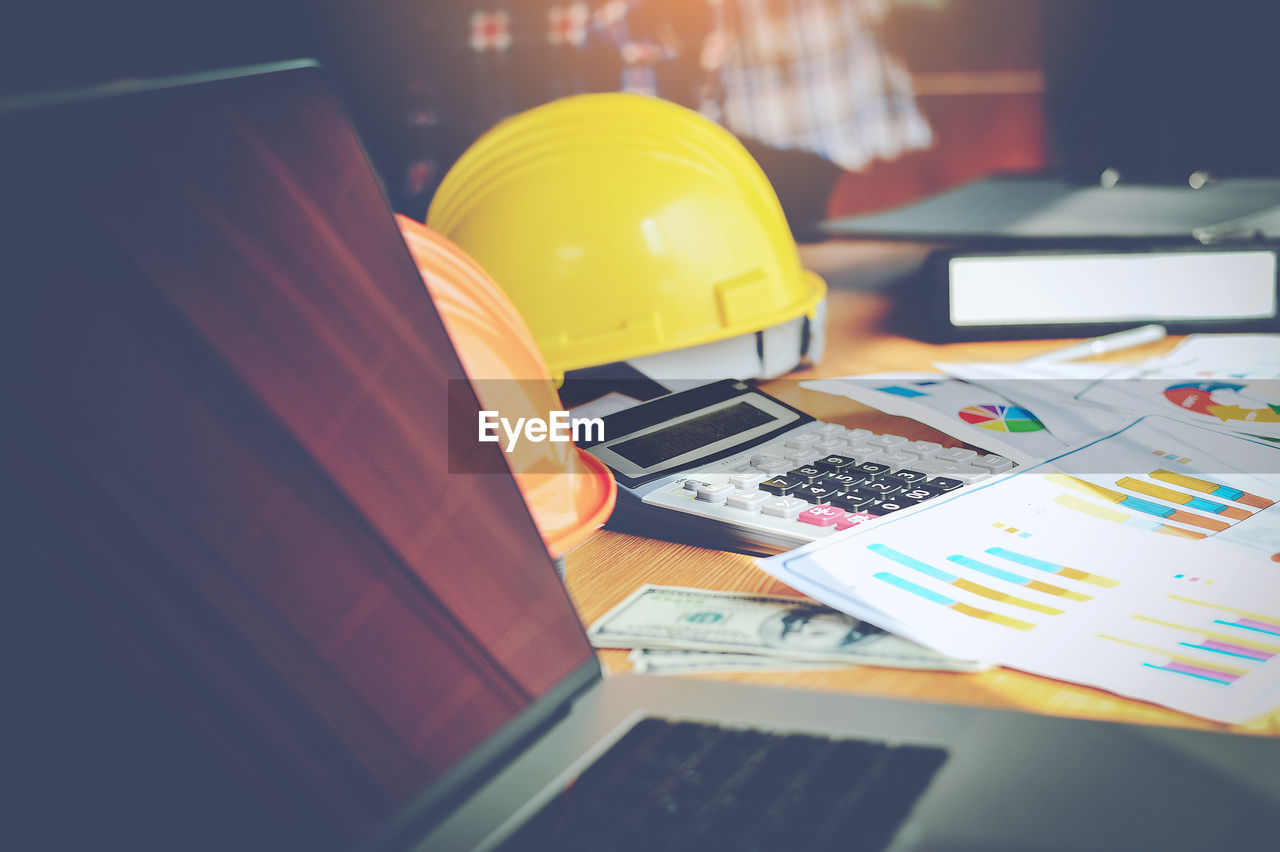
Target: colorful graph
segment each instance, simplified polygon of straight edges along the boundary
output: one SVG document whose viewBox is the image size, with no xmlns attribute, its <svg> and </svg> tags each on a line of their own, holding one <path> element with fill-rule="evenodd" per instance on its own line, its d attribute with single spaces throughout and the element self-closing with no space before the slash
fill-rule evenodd
<svg viewBox="0 0 1280 852">
<path fill-rule="evenodd" d="M 1243 395 L 1248 385 L 1234 383 L 1209 381 L 1205 382 L 1180 383 L 1169 386 L 1163 392 L 1167 400 L 1180 408 L 1215 418 L 1224 422 L 1232 421 L 1274 423 L 1280 423 L 1280 406 L 1266 401 L 1255 400 Z M 1240 403 L 1255 403 L 1246 406 Z"/>
<path fill-rule="evenodd" d="M 1048 615 L 1062 615 L 1063 610 L 991 588 L 956 575 L 884 545 L 878 543 L 867 546 L 869 551 L 934 579 L 987 599 Z M 964 614 L 1024 630 L 1035 626 L 1021 620 L 975 608 L 938 594 L 889 572 L 880 572 L 876 577 L 934 602 L 948 606 Z M 961 555 L 951 555 L 948 561 L 994 578 L 1069 600 L 1082 601 L 1091 600 L 1090 596 L 1028 578 Z"/>
<path fill-rule="evenodd" d="M 1275 501 L 1211 481 L 1161 469 L 1152 472 L 1149 477 L 1195 491 L 1208 494 L 1258 509 L 1271 507 Z"/>
<path fill-rule="evenodd" d="M 1235 635 L 1157 619 L 1135 613 L 1134 618 L 1141 621 L 1204 637 L 1197 643 L 1180 641 L 1179 645 L 1216 654 L 1250 660 L 1257 662 L 1264 662 L 1280 654 L 1280 647 L 1247 639 L 1242 639 Z"/>
<path fill-rule="evenodd" d="M 1234 620 L 1216 619 L 1214 623 L 1240 629 L 1271 636 L 1280 637 L 1280 618 L 1232 607 L 1218 605 L 1178 595 L 1167 595 L 1173 600 L 1232 613 L 1238 617 Z"/>
<path fill-rule="evenodd" d="M 986 553 L 1018 564 L 1038 570 L 1059 575 L 1071 579 L 1107 588 L 1112 588 L 1119 585 L 1119 581 L 1110 578 L 1062 565 L 1057 564 L 1012 551 L 1002 547 L 992 547 L 987 549 Z"/>
<path fill-rule="evenodd" d="M 1186 638 L 1177 639 L 1175 648 L 1159 647 L 1107 634 L 1097 634 L 1101 638 L 1133 647 L 1158 655 L 1160 663 L 1142 662 L 1143 667 L 1222 685 L 1230 685 L 1252 670 L 1248 666 L 1266 663 L 1280 655 L 1280 641 L 1272 641 L 1268 637 L 1280 638 L 1280 620 L 1253 612 L 1178 595 L 1167 595 L 1169 599 L 1199 607 L 1214 610 L 1216 614 L 1231 613 L 1236 619 L 1214 618 L 1209 627 L 1182 623 L 1136 613 L 1131 617 L 1139 623 L 1183 634 Z"/>
<path fill-rule="evenodd" d="M 1163 664 L 1145 662 L 1139 663 L 1143 667 L 1168 672 L 1182 676 L 1229 686 L 1241 677 L 1248 673 L 1248 670 L 1230 666 L 1204 664 L 1201 660 L 1148 645 L 1105 634 L 1096 634 L 1101 638 L 1150 652 L 1166 660 Z"/>
<path fill-rule="evenodd" d="M 1054 498 L 1054 502 L 1064 507 L 1099 519 L 1131 526 L 1148 531 L 1196 539 L 1206 538 L 1206 534 L 1192 531 L 1134 517 L 1126 513 L 1097 505 L 1068 494 L 1064 494 Z"/>
<path fill-rule="evenodd" d="M 985 404 L 967 406 L 956 413 L 965 422 L 980 428 L 1003 432 L 1016 433 L 1033 432 L 1043 430 L 1045 425 L 1029 411 L 1017 406 Z"/>
<path fill-rule="evenodd" d="M 1021 630 L 1029 630 L 1033 628 L 1033 624 L 970 606 L 922 587 L 889 572 L 878 572 L 872 576 L 925 599 L 949 608 L 961 614 Z"/>
<path fill-rule="evenodd" d="M 1090 496 L 1138 513 L 1183 525 L 1179 527 L 1151 521 L 1066 494 L 1054 499 L 1059 505 L 1107 521 L 1129 525 L 1155 532 L 1198 539 L 1228 529 L 1234 524 L 1274 504 L 1272 500 L 1215 482 L 1159 468 L 1148 475 L 1154 482 L 1127 476 L 1116 480 L 1117 490 L 1063 474 L 1047 474 L 1049 480 Z M 1152 498 L 1174 504 L 1170 506 L 1143 498 Z M 1189 530 L 1184 527 L 1194 527 L 1205 532 Z M 1200 494 L 1220 498 L 1216 501 Z"/>
</svg>

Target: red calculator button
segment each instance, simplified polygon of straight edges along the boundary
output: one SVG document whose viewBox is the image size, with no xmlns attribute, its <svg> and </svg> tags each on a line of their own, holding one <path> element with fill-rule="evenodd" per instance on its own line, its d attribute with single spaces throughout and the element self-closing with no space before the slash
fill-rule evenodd
<svg viewBox="0 0 1280 852">
<path fill-rule="evenodd" d="M 810 508 L 800 514 L 797 520 L 821 527 L 836 525 L 845 515 L 843 510 L 827 505 L 818 505 Z"/>
<path fill-rule="evenodd" d="M 843 518 L 838 519 L 835 523 L 836 530 L 843 530 L 863 522 L 876 519 L 877 516 L 867 512 L 859 511 L 853 512 L 846 512 Z"/>
</svg>

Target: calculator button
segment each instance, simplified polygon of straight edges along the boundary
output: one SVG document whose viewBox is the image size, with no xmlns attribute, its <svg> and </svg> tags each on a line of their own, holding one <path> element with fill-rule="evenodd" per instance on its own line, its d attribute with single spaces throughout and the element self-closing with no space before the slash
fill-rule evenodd
<svg viewBox="0 0 1280 852">
<path fill-rule="evenodd" d="M 846 511 L 843 517 L 836 521 L 835 526 L 836 530 L 844 530 L 856 525 L 870 520 L 874 520 L 876 516 L 870 513 L 861 511 Z"/>
<path fill-rule="evenodd" d="M 860 488 L 877 493 L 877 497 L 883 497 L 889 495 L 896 494 L 901 491 L 905 490 L 905 484 L 888 477 L 874 480 L 863 484 Z"/>
<path fill-rule="evenodd" d="M 805 465 L 816 460 L 821 454 L 816 452 L 801 450 L 786 454 L 784 458 L 795 465 Z"/>
<path fill-rule="evenodd" d="M 914 500 L 918 502 L 946 493 L 945 490 L 928 485 L 918 484 L 895 496 L 903 497 Z"/>
<path fill-rule="evenodd" d="M 852 457 L 835 454 L 832 454 L 817 460 L 813 465 L 821 469 L 833 472 L 841 472 L 855 466 L 856 462 Z"/>
<path fill-rule="evenodd" d="M 805 465 L 789 471 L 788 475 L 795 478 L 809 482 L 815 481 L 825 476 L 827 472 L 824 470 L 813 465 Z"/>
<path fill-rule="evenodd" d="M 759 489 L 780 497 L 785 496 L 793 492 L 802 485 L 805 484 L 802 480 L 798 480 L 786 475 L 778 475 L 759 483 Z"/>
<path fill-rule="evenodd" d="M 905 467 L 918 461 L 918 457 L 907 453 L 892 451 L 880 453 L 880 455 L 874 460 L 880 463 L 887 464 L 894 468 Z"/>
<path fill-rule="evenodd" d="M 726 482 L 704 485 L 698 488 L 696 494 L 697 499 L 704 502 L 717 503 L 722 502 L 736 490 L 733 486 Z"/>
<path fill-rule="evenodd" d="M 768 478 L 767 474 L 761 473 L 740 473 L 729 476 L 729 483 L 739 490 L 744 491 L 756 491 L 758 484 Z"/>
<path fill-rule="evenodd" d="M 735 493 L 727 498 L 726 503 L 729 507 L 750 511 L 758 510 L 766 502 L 775 498 L 768 492 L 758 491 L 747 491 Z"/>
<path fill-rule="evenodd" d="M 846 428 L 838 424 L 830 423 L 823 423 L 813 430 L 816 434 L 829 437 L 834 436 L 841 436 L 847 431 Z"/>
<path fill-rule="evenodd" d="M 802 522 L 821 527 L 833 526 L 846 515 L 844 511 L 829 505 L 819 505 L 810 508 L 800 513 L 797 519 Z"/>
<path fill-rule="evenodd" d="M 686 479 L 683 484 L 683 489 L 696 492 L 701 487 L 707 483 L 703 481 L 695 479 Z"/>
<path fill-rule="evenodd" d="M 750 457 L 750 465 L 758 467 L 762 464 L 780 460 L 780 457 L 772 454 L 755 454 Z"/>
<path fill-rule="evenodd" d="M 957 479 L 938 476 L 940 477 L 934 477 L 928 481 L 925 485 L 946 492 L 962 487 L 965 483 Z"/>
<path fill-rule="evenodd" d="M 915 469 L 904 468 L 893 471 L 893 476 L 907 483 L 917 483 L 925 481 L 928 477 L 927 474 Z"/>
<path fill-rule="evenodd" d="M 845 492 L 818 484 L 809 484 L 801 486 L 791 495 L 811 503 L 818 504 L 830 503 L 833 498 L 841 495 Z"/>
<path fill-rule="evenodd" d="M 761 510 L 763 514 L 782 518 L 795 519 L 803 511 L 809 509 L 809 504 L 802 500 L 791 497 L 782 496 L 769 499 L 762 504 Z"/>
<path fill-rule="evenodd" d="M 826 439 L 815 444 L 812 449 L 821 454 L 831 454 L 844 452 L 849 446 L 847 442 L 839 439 Z"/>
<path fill-rule="evenodd" d="M 847 454 L 854 458 L 858 464 L 862 464 L 873 461 L 878 461 L 884 450 L 874 447 L 857 447 L 848 451 Z"/>
<path fill-rule="evenodd" d="M 866 475 L 857 473 L 845 473 L 828 473 L 818 480 L 817 482 L 829 488 L 833 488 L 842 492 L 846 492 L 869 478 Z"/>
<path fill-rule="evenodd" d="M 1000 473 L 1011 469 L 1015 465 L 1011 460 L 995 454 L 991 454 L 975 459 L 969 463 L 973 466 L 984 469 L 994 473 Z"/>
<path fill-rule="evenodd" d="M 866 429 L 858 428 L 848 430 L 843 437 L 851 446 L 859 446 L 867 443 L 870 438 L 874 437 L 874 433 Z"/>
<path fill-rule="evenodd" d="M 785 473 L 797 465 L 782 458 L 773 457 L 773 460 L 757 463 L 753 461 L 753 466 L 761 472 L 771 475 Z"/>
<path fill-rule="evenodd" d="M 810 432 L 793 436 L 786 441 L 786 447 L 793 449 L 806 449 L 817 443 L 822 438 L 814 432 Z"/>
<path fill-rule="evenodd" d="M 878 499 L 880 495 L 875 492 L 867 491 L 860 489 L 854 489 L 844 495 L 831 498 L 831 504 L 847 511 L 858 511 L 864 506 Z"/>
<path fill-rule="evenodd" d="M 961 480 L 966 483 L 975 482 L 990 475 L 990 472 L 977 467 L 959 463 L 938 461 L 937 459 L 922 459 L 914 464 L 914 468 L 923 472 L 933 475 L 941 475 L 949 478 Z"/>
<path fill-rule="evenodd" d="M 888 473 L 890 469 L 889 466 L 878 462 L 864 462 L 854 467 L 850 472 L 866 474 L 869 477 L 877 477 Z"/>
<path fill-rule="evenodd" d="M 881 434 L 870 437 L 865 443 L 869 446 L 880 447 L 886 449 L 893 449 L 908 443 L 908 439 L 902 436 L 887 434 Z"/>
<path fill-rule="evenodd" d="M 901 452 L 910 453 L 919 457 L 924 458 L 930 457 L 940 452 L 943 448 L 939 443 L 927 441 L 912 441 L 898 448 Z"/>
<path fill-rule="evenodd" d="M 962 448 L 950 448 L 939 452 L 933 457 L 942 461 L 961 463 L 968 463 L 978 455 L 975 451 Z"/>
<path fill-rule="evenodd" d="M 896 497 L 893 497 L 883 500 L 874 501 L 866 506 L 863 510 L 873 515 L 883 515 L 906 508 L 916 504 L 916 502 L 908 499 L 901 499 Z"/>
</svg>

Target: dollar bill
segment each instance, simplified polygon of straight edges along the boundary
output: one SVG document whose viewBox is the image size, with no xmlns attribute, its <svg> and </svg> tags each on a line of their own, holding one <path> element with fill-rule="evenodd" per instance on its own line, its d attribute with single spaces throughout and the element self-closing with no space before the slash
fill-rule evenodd
<svg viewBox="0 0 1280 852">
<path fill-rule="evenodd" d="M 803 661 L 755 654 L 675 649 L 637 648 L 631 650 L 627 658 L 636 672 L 654 674 L 688 674 L 761 671 L 794 671 L 828 669 L 846 665 L 845 661 Z"/>
<path fill-rule="evenodd" d="M 595 647 L 670 649 L 759 655 L 787 660 L 970 672 L 986 670 L 988 664 L 950 657 L 888 633 L 872 625 L 805 598 L 650 585 L 643 586 L 591 625 L 587 633 Z"/>
</svg>

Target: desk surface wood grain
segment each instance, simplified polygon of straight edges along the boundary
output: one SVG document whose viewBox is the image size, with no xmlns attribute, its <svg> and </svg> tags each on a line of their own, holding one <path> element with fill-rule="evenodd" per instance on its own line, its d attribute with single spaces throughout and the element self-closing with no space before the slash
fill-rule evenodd
<svg viewBox="0 0 1280 852">
<path fill-rule="evenodd" d="M 1100 690 L 1002 668 L 976 674 L 928 672 L 860 666 L 818 671 L 707 675 L 703 677 L 796 688 L 1025 711 L 1072 717 L 1280 736 L 1280 711 L 1242 725 L 1224 725 Z M 888 301 L 875 295 L 835 292 L 829 297 L 828 351 L 821 365 L 763 385 L 765 390 L 824 420 L 956 445 L 956 440 L 910 420 L 887 415 L 846 400 L 798 388 L 798 380 L 894 370 L 931 370 L 933 361 L 999 361 L 1020 359 L 1061 346 L 1071 341 L 1020 341 L 933 345 L 882 333 L 879 329 L 888 311 Z M 757 567 L 749 556 L 602 530 L 567 556 L 567 585 L 585 625 L 591 623 L 643 583 L 774 594 L 798 594 Z M 1109 356 L 1111 360 L 1136 361 L 1168 351 L 1177 341 L 1170 339 Z M 608 672 L 627 671 L 626 650 L 601 650 L 600 660 Z"/>
</svg>

